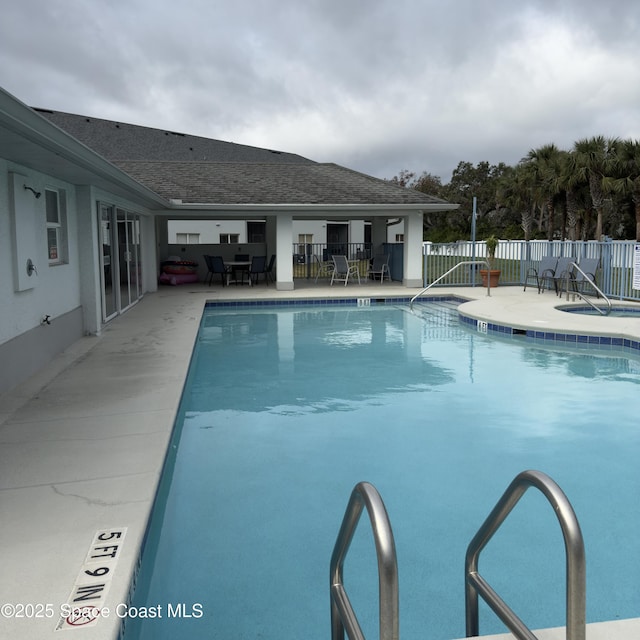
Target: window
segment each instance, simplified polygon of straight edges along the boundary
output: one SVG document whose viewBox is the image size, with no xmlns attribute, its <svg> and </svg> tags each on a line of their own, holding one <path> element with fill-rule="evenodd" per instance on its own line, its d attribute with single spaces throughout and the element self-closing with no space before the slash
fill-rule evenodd
<svg viewBox="0 0 640 640">
<path fill-rule="evenodd" d="M 46 222 L 47 230 L 47 246 L 48 260 L 51 265 L 67 262 L 66 216 L 66 195 L 64 191 L 46 188 L 45 193 Z"/>
<path fill-rule="evenodd" d="M 263 221 L 247 221 L 247 235 L 249 243 L 264 243 L 266 234 L 266 223 Z"/>
<path fill-rule="evenodd" d="M 238 244 L 239 242 L 239 234 L 220 234 L 220 244 Z"/>
<path fill-rule="evenodd" d="M 298 234 L 298 254 L 306 254 L 306 244 L 311 244 L 313 239 L 313 234 Z"/>
<path fill-rule="evenodd" d="M 398 243 L 403 243 L 404 241 L 404 234 L 396 234 L 395 237 L 395 242 Z"/>
<path fill-rule="evenodd" d="M 176 244 L 186 245 L 189 244 L 200 244 L 200 233 L 176 233 Z"/>
</svg>

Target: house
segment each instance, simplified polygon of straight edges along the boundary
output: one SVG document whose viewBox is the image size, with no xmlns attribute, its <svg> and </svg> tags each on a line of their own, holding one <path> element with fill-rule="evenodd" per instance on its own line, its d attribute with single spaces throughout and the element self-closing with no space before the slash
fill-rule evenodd
<svg viewBox="0 0 640 640">
<path fill-rule="evenodd" d="M 244 164 L 318 164 L 300 155 L 236 144 L 173 132 L 42 109 L 36 109 L 41 114 L 103 156 L 117 164 L 124 161 L 143 162 L 194 162 L 199 161 Z M 168 221 L 168 243 L 179 245 L 190 244 L 239 243 L 244 244 L 264 241 L 264 224 L 259 220 L 240 219 L 230 220 L 205 220 L 201 217 L 192 219 L 181 217 Z M 315 219 L 301 219 L 294 216 L 292 243 L 357 243 L 370 242 L 370 228 L 365 228 L 364 220 L 330 221 Z M 388 226 L 386 241 L 397 242 L 403 235 L 403 222 Z"/>
<path fill-rule="evenodd" d="M 0 369 L 0 393 L 24 380 L 83 335 L 99 334 L 106 323 L 156 288 L 160 261 L 177 250 L 187 259 L 189 247 L 168 244 L 168 227 L 171 220 L 241 221 L 257 235 L 251 239 L 261 252 L 276 254 L 277 289 L 293 290 L 294 225 L 329 221 L 337 232 L 364 234 L 365 225 L 370 228 L 370 243 L 376 248 L 386 241 L 387 220 L 400 218 L 404 223 L 403 284 L 408 287 L 422 286 L 422 212 L 445 211 L 458 207 L 416 191 L 408 190 L 331 163 L 317 163 L 298 155 L 110 121 L 31 108 L 0 88 L 0 361 L 11 365 Z M 207 245 L 198 247 L 197 256 L 205 252 Z M 229 242 L 228 251 L 239 249 Z"/>
</svg>

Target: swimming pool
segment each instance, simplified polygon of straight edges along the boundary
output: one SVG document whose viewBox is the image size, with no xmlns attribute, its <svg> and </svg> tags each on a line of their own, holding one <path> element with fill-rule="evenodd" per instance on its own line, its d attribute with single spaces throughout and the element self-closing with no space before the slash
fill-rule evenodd
<svg viewBox="0 0 640 640">
<path fill-rule="evenodd" d="M 640 307 L 618 306 L 613 306 L 608 316 L 611 317 L 634 318 L 640 319 Z M 590 306 L 557 307 L 561 310 L 570 313 L 575 313 L 583 315 L 588 315 L 601 316 L 602 314 L 597 310 Z M 599 307 L 606 311 L 606 306 L 600 303 Z"/>
<path fill-rule="evenodd" d="M 640 381 L 640 362 L 619 353 L 551 348 L 520 338 L 500 338 L 480 334 L 459 323 L 455 312 L 443 304 L 420 304 L 416 315 L 401 305 L 208 309 L 205 313 L 142 562 L 132 603 L 136 607 L 164 606 L 164 617 L 127 620 L 125 638 L 326 639 L 329 635 L 329 559 L 349 495 L 358 480 L 373 482 L 385 501 L 394 530 L 399 562 L 401 635 L 405 638 L 451 639 L 464 636 L 464 556 L 467 545 L 512 478 L 523 469 L 536 468 L 555 478 L 571 500 L 583 529 L 587 556 L 587 618 L 591 621 L 639 616 L 640 547 L 636 533 L 640 526 L 639 433 L 633 405 Z M 530 490 L 481 556 L 481 572 L 531 628 L 564 624 L 564 547 L 555 517 L 541 496 Z M 371 533 L 362 521 L 345 566 L 345 582 L 367 637 L 377 637 L 377 578 Z M 501 632 L 502 626 L 483 607 L 480 625 L 481 633 Z M 166 616 L 168 604 L 191 615 Z"/>
</svg>

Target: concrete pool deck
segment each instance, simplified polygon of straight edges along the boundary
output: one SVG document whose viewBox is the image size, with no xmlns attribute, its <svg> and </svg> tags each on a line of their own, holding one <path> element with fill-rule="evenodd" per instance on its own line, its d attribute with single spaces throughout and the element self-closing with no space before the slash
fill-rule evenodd
<svg viewBox="0 0 640 640">
<path fill-rule="evenodd" d="M 79 619 L 74 629 L 59 631 L 91 640 L 111 640 L 117 637 L 123 612 L 117 605 L 125 604 L 174 422 L 203 307 L 206 300 L 408 297 L 418 292 L 393 283 L 340 286 L 314 286 L 296 281 L 296 291 L 277 291 L 272 287 L 228 287 L 197 285 L 160 288 L 110 323 L 99 337 L 84 337 L 33 378 L 0 397 L 0 500 L 2 517 L 0 543 L 3 572 L 0 594 L 0 639 L 42 640 L 59 636 L 55 629 L 73 594 L 82 605 L 104 608 L 98 620 Z M 485 288 L 432 289 L 433 295 L 453 295 L 471 300 L 465 307 L 466 316 L 516 327 L 592 335 L 624 336 L 640 341 L 640 318 L 604 318 L 564 313 L 553 308 L 562 302 L 551 292 L 539 295 L 534 288 L 523 292 L 521 287 L 497 287 L 487 298 Z M 590 625 L 587 639 L 640 637 L 640 618 L 629 621 Z M 551 640 L 565 636 L 552 629 L 539 637 Z"/>
</svg>

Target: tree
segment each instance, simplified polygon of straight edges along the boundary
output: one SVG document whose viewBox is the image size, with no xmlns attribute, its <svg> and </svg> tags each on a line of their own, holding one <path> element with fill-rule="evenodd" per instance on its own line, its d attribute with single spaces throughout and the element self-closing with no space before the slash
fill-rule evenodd
<svg viewBox="0 0 640 640">
<path fill-rule="evenodd" d="M 635 237 L 636 241 L 640 242 L 640 141 L 634 140 L 624 140 L 619 143 L 617 150 L 617 173 L 621 176 L 607 182 L 613 192 L 625 195 L 630 194 L 633 202 L 635 214 Z"/>
<path fill-rule="evenodd" d="M 592 206 L 595 210 L 597 215 L 594 239 L 599 240 L 603 234 L 605 195 L 606 178 L 613 174 L 616 164 L 616 151 L 620 141 L 616 138 L 608 139 L 602 136 L 597 136 L 592 138 L 575 141 L 573 152 L 570 157 L 569 171 L 573 175 L 570 179 L 574 184 L 584 180 L 588 181 Z"/>
<path fill-rule="evenodd" d="M 412 187 L 417 190 L 424 193 L 438 197 L 441 195 L 442 187 L 441 178 L 426 172 L 423 172 L 415 181 Z"/>
<path fill-rule="evenodd" d="M 536 207 L 535 200 L 532 196 L 534 176 L 530 165 L 522 162 L 517 166 L 508 168 L 499 181 L 497 189 L 497 206 L 510 209 L 519 215 L 521 227 L 526 241 L 531 239 L 535 209 Z"/>
<path fill-rule="evenodd" d="M 555 224 L 555 209 L 556 199 L 562 191 L 562 169 L 565 152 L 561 151 L 555 144 L 551 143 L 530 151 L 522 161 L 529 163 L 532 174 L 533 184 L 532 188 L 540 208 L 540 217 L 539 230 L 542 230 L 544 214 L 546 211 L 547 240 L 553 240 Z"/>
<path fill-rule="evenodd" d="M 433 175 L 427 172 L 423 172 L 420 176 L 416 177 L 416 173 L 403 168 L 396 177 L 395 176 L 388 181 L 402 187 L 411 188 L 433 196 L 439 197 L 442 188 L 441 177 Z"/>
<path fill-rule="evenodd" d="M 473 197 L 477 197 L 477 207 L 478 215 L 481 216 L 496 208 L 496 193 L 497 181 L 508 168 L 503 162 L 498 165 L 491 165 L 486 161 L 482 161 L 475 166 L 469 162 L 460 162 L 453 172 L 450 183 L 442 188 L 445 199 L 458 203 L 466 210 L 471 211 Z"/>
<path fill-rule="evenodd" d="M 402 169 L 399 174 L 395 176 L 388 181 L 397 185 L 403 187 L 411 188 L 415 179 L 415 172 L 412 172 L 406 169 Z"/>
<path fill-rule="evenodd" d="M 420 176 L 416 176 L 417 173 L 404 169 L 388 181 L 404 188 L 411 188 L 436 197 L 441 197 L 442 185 L 440 177 L 431 174 L 427 172 L 423 172 Z M 428 237 L 431 229 L 438 224 L 440 218 L 445 216 L 441 213 L 437 213 L 438 219 L 434 219 L 431 215 L 425 214 L 423 218 L 423 234 L 425 239 Z M 397 223 L 399 219 L 387 220 L 387 227 Z"/>
<path fill-rule="evenodd" d="M 478 234 L 490 235 L 494 230 L 491 226 L 492 222 L 489 214 L 497 212 L 497 190 L 500 177 L 510 168 L 506 164 L 490 165 L 487 161 L 483 161 L 474 166 L 471 162 L 460 162 L 453 172 L 450 183 L 442 187 L 441 196 L 444 200 L 461 205 L 458 210 L 447 215 L 446 221 L 450 228 L 460 231 L 457 238 L 468 237 L 473 206 L 473 197 L 477 199 L 476 208 L 478 225 L 477 230 Z"/>
<path fill-rule="evenodd" d="M 448 184 L 442 185 L 440 178 L 425 172 L 420 175 L 405 169 L 389 181 L 400 186 L 417 189 L 460 206 L 458 210 L 445 213 L 425 214 L 423 218 L 425 238 L 437 242 L 450 242 L 469 237 L 474 196 L 477 200 L 477 236 L 482 237 L 493 234 L 504 238 L 533 237 L 584 239 L 590 237 L 601 238 L 604 233 L 619 238 L 635 237 L 640 243 L 640 141 L 597 136 L 575 142 L 571 151 L 560 150 L 553 142 L 532 150 L 514 167 L 503 164 L 492 165 L 485 161 L 475 164 L 465 161 L 459 162 Z M 533 227 L 537 218 L 538 228 Z"/>
</svg>

